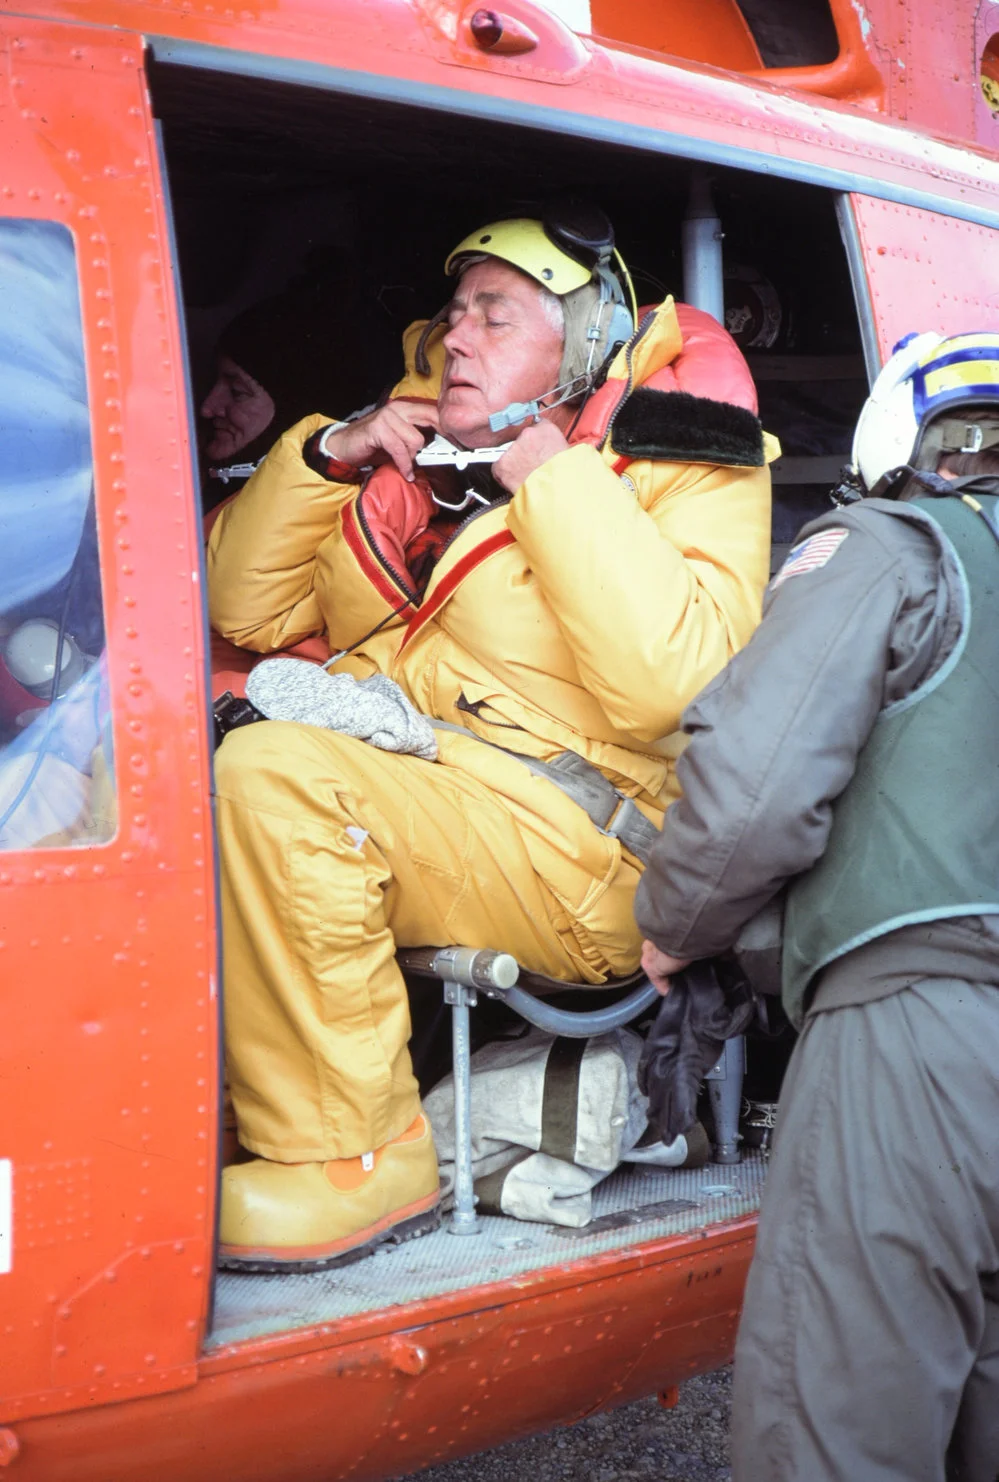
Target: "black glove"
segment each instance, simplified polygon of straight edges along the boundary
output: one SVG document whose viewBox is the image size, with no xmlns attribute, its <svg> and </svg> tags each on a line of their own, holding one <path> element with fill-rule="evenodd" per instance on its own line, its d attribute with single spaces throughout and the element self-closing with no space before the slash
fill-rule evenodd
<svg viewBox="0 0 999 1482">
<path fill-rule="evenodd" d="M 644 1047 L 638 1066 L 638 1084 L 649 1101 L 649 1118 L 667 1145 L 697 1122 L 697 1097 L 704 1075 L 719 1061 L 725 1040 L 744 1032 L 755 1016 L 755 998 L 745 982 L 723 987 L 710 961 L 698 961 L 672 978 L 670 991 L 664 999 Z"/>
</svg>

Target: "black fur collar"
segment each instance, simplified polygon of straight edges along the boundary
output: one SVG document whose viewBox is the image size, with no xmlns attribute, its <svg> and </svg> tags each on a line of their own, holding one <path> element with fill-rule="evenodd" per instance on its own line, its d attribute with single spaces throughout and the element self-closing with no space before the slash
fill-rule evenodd
<svg viewBox="0 0 999 1482">
<path fill-rule="evenodd" d="M 679 391 L 667 392 L 639 386 L 620 408 L 611 432 L 611 445 L 615 452 L 636 459 L 641 458 L 731 466 L 762 467 L 765 462 L 762 425 L 757 417 L 744 408 Z"/>
</svg>

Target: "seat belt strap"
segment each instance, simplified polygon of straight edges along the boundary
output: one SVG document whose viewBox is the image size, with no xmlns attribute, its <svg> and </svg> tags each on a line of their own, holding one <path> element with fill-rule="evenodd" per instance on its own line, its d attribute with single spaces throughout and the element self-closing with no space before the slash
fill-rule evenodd
<svg viewBox="0 0 999 1482">
<path fill-rule="evenodd" d="M 427 717 L 434 729 L 464 735 L 514 758 L 535 774 L 548 780 L 586 812 L 591 821 L 605 835 L 615 837 L 643 863 L 647 863 L 652 846 L 660 830 L 642 813 L 633 800 L 619 791 L 592 762 L 568 750 L 548 762 L 517 752 L 486 739 L 464 726 Z"/>
</svg>

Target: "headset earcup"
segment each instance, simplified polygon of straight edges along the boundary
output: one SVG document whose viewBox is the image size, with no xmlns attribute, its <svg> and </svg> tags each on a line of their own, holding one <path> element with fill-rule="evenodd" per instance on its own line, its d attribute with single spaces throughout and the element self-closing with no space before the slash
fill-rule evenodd
<svg viewBox="0 0 999 1482">
<path fill-rule="evenodd" d="M 636 329 L 631 312 L 627 306 L 621 303 L 616 303 L 613 307 L 606 342 L 609 351 L 615 345 L 628 342 Z"/>
</svg>

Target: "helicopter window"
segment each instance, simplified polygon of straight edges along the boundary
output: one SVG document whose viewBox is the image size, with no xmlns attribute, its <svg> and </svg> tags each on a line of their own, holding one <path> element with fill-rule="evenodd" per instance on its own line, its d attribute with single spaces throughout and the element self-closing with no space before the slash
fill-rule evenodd
<svg viewBox="0 0 999 1482">
<path fill-rule="evenodd" d="M 284 291 L 309 251 L 334 248 L 353 270 L 350 302 L 326 316 L 332 345 L 350 347 L 337 361 L 349 371 L 348 384 L 333 394 L 317 375 L 316 407 L 341 417 L 373 400 L 403 372 L 398 349 L 407 323 L 434 313 L 442 304 L 442 262 L 469 224 L 515 208 L 530 214 L 555 190 L 595 199 L 611 217 L 642 303 L 652 303 L 684 284 L 680 226 L 689 204 L 691 163 L 629 148 L 390 103 L 378 104 L 267 80 L 227 76 L 156 62 L 151 69 L 152 92 L 162 125 L 186 301 L 186 325 L 199 407 L 213 382 L 218 332 L 248 305 Z M 852 427 L 867 392 L 856 306 L 831 192 L 809 185 L 720 167 L 711 170 L 711 188 L 724 233 L 726 324 L 746 354 L 757 383 L 764 426 L 780 439 L 786 457 L 774 471 L 774 563 L 778 566 L 801 525 L 829 506 L 829 491 L 849 457 Z M 420 227 L 399 230 L 400 200 Z M 205 477 L 206 504 L 219 498 Z M 526 174 L 520 156 L 534 162 Z"/>
<path fill-rule="evenodd" d="M 765 68 L 823 66 L 834 62 L 840 54 L 840 43 L 829 0 L 739 0 L 739 8 L 751 32 Z"/>
<path fill-rule="evenodd" d="M 93 468 L 82 329 L 74 247 L 69 230 L 54 222 L 8 219 L 0 221 L 0 404 L 4 409 L 4 434 L 0 442 L 0 850 L 82 846 L 106 843 L 115 833 L 115 803 L 101 595 L 93 495 Z"/>
<path fill-rule="evenodd" d="M 982 53 L 979 71 L 979 82 L 982 95 L 993 117 L 999 117 L 999 32 L 990 37 Z"/>
<path fill-rule="evenodd" d="M 754 72 L 760 69 L 826 66 L 838 58 L 841 46 L 828 0 L 709 0 L 673 0 L 667 5 L 660 0 L 645 0 L 623 7 L 618 0 L 559 0 L 559 5 L 550 5 L 571 27 L 617 43 L 731 69 Z"/>
</svg>

